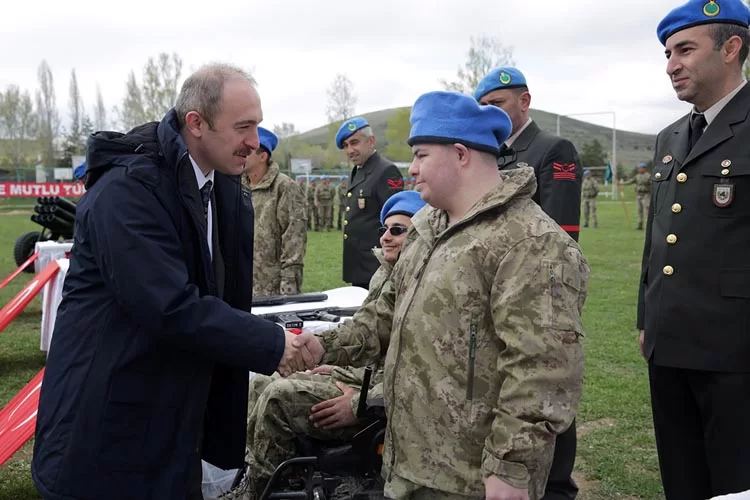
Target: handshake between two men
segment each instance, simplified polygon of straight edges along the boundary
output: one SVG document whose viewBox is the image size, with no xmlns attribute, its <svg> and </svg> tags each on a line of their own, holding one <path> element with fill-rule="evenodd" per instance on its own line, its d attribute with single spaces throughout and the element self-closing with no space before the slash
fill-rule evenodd
<svg viewBox="0 0 750 500">
<path fill-rule="evenodd" d="M 285 329 L 285 349 L 277 370 L 282 377 L 287 377 L 295 373 L 311 369 L 317 366 L 322 360 L 324 353 L 324 349 L 318 338 L 311 333 L 307 333 L 295 334 Z"/>
</svg>

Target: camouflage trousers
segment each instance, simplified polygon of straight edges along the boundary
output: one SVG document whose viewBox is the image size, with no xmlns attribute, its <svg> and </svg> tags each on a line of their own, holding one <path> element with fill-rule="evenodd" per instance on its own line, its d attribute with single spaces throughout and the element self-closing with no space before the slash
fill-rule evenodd
<svg viewBox="0 0 750 500">
<path fill-rule="evenodd" d="M 384 494 L 385 498 L 397 500 L 470 500 L 484 498 L 484 496 L 468 496 L 432 489 L 424 486 L 418 485 L 398 476 L 393 475 L 390 481 L 386 483 Z"/>
<path fill-rule="evenodd" d="M 337 229 L 341 230 L 342 228 L 342 219 L 346 209 L 346 205 L 342 204 L 339 204 L 337 214 Z"/>
<path fill-rule="evenodd" d="M 650 202 L 650 194 L 638 194 L 636 198 L 637 203 L 638 225 L 639 227 L 643 227 L 644 217 L 648 218 L 648 214 Z"/>
<path fill-rule="evenodd" d="M 322 230 L 330 230 L 332 226 L 333 220 L 333 203 L 324 203 L 320 202 L 318 208 L 320 220 L 320 226 Z"/>
<path fill-rule="evenodd" d="M 583 203 L 584 205 L 584 226 L 588 228 L 589 222 L 589 217 L 591 213 L 593 221 L 594 228 L 598 226 L 597 210 L 595 197 L 590 199 L 584 199 Z"/>
<path fill-rule="evenodd" d="M 343 395 L 341 391 L 329 375 L 298 373 L 287 378 L 281 378 L 277 373 L 272 377 L 257 375 L 250 381 L 246 457 L 252 479 L 257 482 L 267 481 L 279 464 L 296 455 L 295 438 L 303 434 L 319 440 L 348 440 L 361 429 L 358 425 L 346 428 L 333 430 L 316 429 L 310 420 L 311 408 L 314 404 Z"/>
</svg>

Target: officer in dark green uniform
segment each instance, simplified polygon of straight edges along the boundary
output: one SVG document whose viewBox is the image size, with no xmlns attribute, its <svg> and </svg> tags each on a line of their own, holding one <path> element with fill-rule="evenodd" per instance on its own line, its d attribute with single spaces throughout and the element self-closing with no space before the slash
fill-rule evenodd
<svg viewBox="0 0 750 500">
<path fill-rule="evenodd" d="M 355 117 L 344 122 L 336 134 L 335 141 L 338 148 L 343 149 L 354 166 L 350 176 L 345 205 L 343 256 L 343 281 L 368 290 L 370 279 L 379 266 L 379 262 L 373 254 L 371 250 L 379 244 L 378 232 L 380 211 L 386 200 L 392 195 L 403 190 L 403 178 L 395 164 L 379 155 L 375 148 L 376 141 L 371 128 L 365 118 Z"/>
<path fill-rule="evenodd" d="M 692 111 L 664 129 L 657 136 L 639 296 L 637 326 L 640 331 L 641 350 L 648 363 L 652 410 L 661 475 L 666 500 L 699 500 L 750 490 L 750 426 L 746 423 L 750 412 L 750 209 L 750 155 L 750 90 L 742 71 L 748 53 L 750 12 L 741 0 L 691 0 L 668 13 L 657 28 L 659 41 L 664 45 L 667 58 L 666 69 L 678 99 L 693 104 Z"/>
<path fill-rule="evenodd" d="M 578 241 L 580 221 L 581 191 L 583 175 L 583 167 L 575 146 L 568 140 L 542 130 L 529 116 L 531 98 L 525 77 L 518 69 L 510 67 L 494 69 L 482 79 L 475 90 L 474 97 L 482 104 L 494 105 L 503 109 L 511 117 L 513 124 L 512 136 L 504 143 L 513 153 L 500 158 L 499 165 L 501 169 L 529 166 L 534 167 L 538 186 L 533 198 L 574 240 Z"/>
</svg>

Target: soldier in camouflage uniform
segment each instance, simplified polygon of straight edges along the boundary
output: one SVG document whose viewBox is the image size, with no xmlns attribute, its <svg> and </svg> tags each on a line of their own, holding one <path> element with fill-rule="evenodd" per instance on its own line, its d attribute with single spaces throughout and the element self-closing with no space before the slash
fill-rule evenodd
<svg viewBox="0 0 750 500">
<path fill-rule="evenodd" d="M 311 217 L 310 207 L 308 206 L 307 191 L 307 180 L 303 177 L 297 177 L 298 185 L 303 196 L 303 205 L 306 218 L 306 224 L 307 230 L 311 230 L 311 223 L 312 215 Z"/>
<path fill-rule="evenodd" d="M 531 198 L 537 186 L 533 168 L 527 166 L 497 173 L 496 159 L 500 146 L 510 133 L 510 119 L 499 107 L 481 107 L 468 96 L 451 92 L 435 92 L 422 95 L 412 107 L 410 144 L 416 156 L 410 170 L 425 201 L 432 205 L 416 214 L 397 263 L 377 302 L 376 332 L 347 336 L 339 332 L 323 335 L 324 363 L 346 352 L 352 365 L 366 365 L 384 356 L 384 395 L 388 418 L 382 473 L 386 481 L 386 497 L 395 499 L 542 498 L 551 464 L 556 435 L 568 429 L 575 416 L 583 384 L 583 365 L 581 312 L 587 291 L 589 268 L 578 246 Z M 386 353 L 381 349 L 386 338 L 389 342 Z"/>
<path fill-rule="evenodd" d="M 315 205 L 315 201 L 316 181 L 308 181 L 307 198 L 307 215 L 309 219 L 308 229 L 313 229 L 313 225 L 315 231 L 320 231 L 320 224 L 319 220 L 317 207 Z"/>
<path fill-rule="evenodd" d="M 338 206 L 337 225 L 337 229 L 340 230 L 342 229 L 342 219 L 346 209 L 346 202 L 348 187 L 348 181 L 345 179 L 338 184 L 337 189 Z"/>
<path fill-rule="evenodd" d="M 305 224 L 304 197 L 297 183 L 279 171 L 279 166 L 272 160 L 271 155 L 279 140 L 270 130 L 258 127 L 260 147 L 247 157 L 245 171 L 242 176 L 243 186 L 251 191 L 251 197 L 255 214 L 253 265 L 253 296 L 292 295 L 301 293 L 303 274 L 303 263 L 306 250 L 307 237 Z"/>
<path fill-rule="evenodd" d="M 635 178 L 635 187 L 638 215 L 638 223 L 637 230 L 643 230 L 644 216 L 648 217 L 649 206 L 651 195 L 651 177 L 647 170 L 647 166 L 644 162 L 639 165 L 639 171 Z"/>
<path fill-rule="evenodd" d="M 364 379 L 364 368 L 347 367 L 349 355 L 343 351 L 337 358 L 331 358 L 332 364 L 320 366 L 308 373 L 297 373 L 283 380 L 277 374 L 271 377 L 256 374 L 250 384 L 246 459 L 247 465 L 245 481 L 222 499 L 255 500 L 278 465 L 295 455 L 294 438 L 303 434 L 322 440 L 347 440 L 361 429 L 356 423 L 355 413 L 359 402 L 359 391 Z M 381 249 L 372 249 L 381 264 L 371 280 L 368 296 L 350 322 L 346 322 L 336 330 L 346 337 L 374 331 L 372 324 L 377 315 L 375 306 L 383 286 L 387 281 L 411 225 L 410 217 L 425 205 L 418 193 L 397 193 L 387 201 L 381 212 Z M 372 398 L 382 397 L 382 367 L 372 376 L 369 394 Z"/>
<path fill-rule="evenodd" d="M 597 229 L 598 223 L 596 201 L 599 191 L 598 184 L 591 174 L 591 171 L 587 169 L 584 173 L 584 178 L 581 190 L 584 207 L 584 223 L 583 227 L 589 227 L 589 215 L 591 214 L 593 221 L 593 227 Z"/>
<path fill-rule="evenodd" d="M 316 188 L 314 196 L 314 202 L 319 214 L 321 230 L 330 231 L 332 226 L 333 208 L 336 195 L 336 192 L 334 187 L 330 185 L 330 179 L 326 177 L 322 181 Z"/>
</svg>

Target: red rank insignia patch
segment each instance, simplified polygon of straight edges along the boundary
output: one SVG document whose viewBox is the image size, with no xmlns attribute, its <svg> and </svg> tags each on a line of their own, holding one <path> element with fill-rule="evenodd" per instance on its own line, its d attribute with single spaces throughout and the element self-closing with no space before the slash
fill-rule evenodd
<svg viewBox="0 0 750 500">
<path fill-rule="evenodd" d="M 389 189 L 402 189 L 404 184 L 404 183 L 403 179 L 388 179 L 387 181 Z"/>
<path fill-rule="evenodd" d="M 564 180 L 575 181 L 576 179 L 575 169 L 576 167 L 575 163 L 561 163 L 553 162 L 553 180 Z"/>
</svg>

